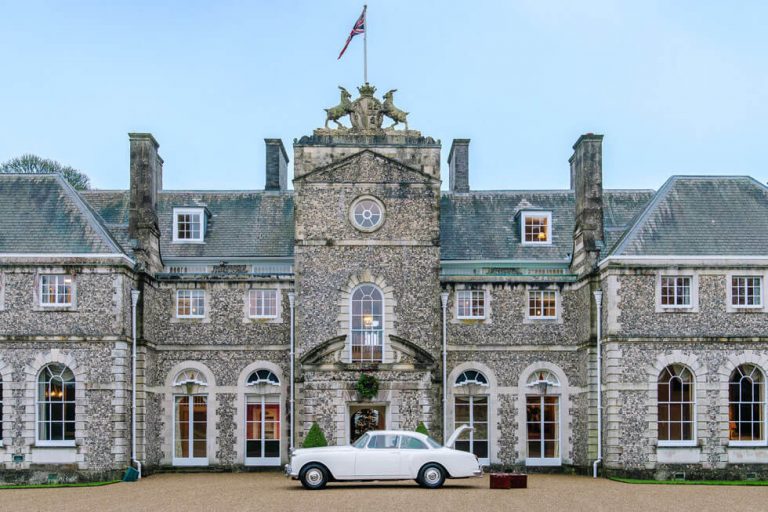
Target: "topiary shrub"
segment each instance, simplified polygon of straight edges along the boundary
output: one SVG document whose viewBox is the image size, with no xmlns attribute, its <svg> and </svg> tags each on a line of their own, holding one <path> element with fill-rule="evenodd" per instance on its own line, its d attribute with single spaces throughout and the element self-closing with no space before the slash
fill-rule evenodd
<svg viewBox="0 0 768 512">
<path fill-rule="evenodd" d="M 372 375 L 363 373 L 365 374 L 361 374 L 356 384 L 356 390 L 360 399 L 369 400 L 377 396 L 379 388 L 379 383 L 377 378 Z"/>
<path fill-rule="evenodd" d="M 422 434 L 429 436 L 430 435 L 428 430 L 423 421 L 421 423 L 420 421 L 415 431 Z"/>
<path fill-rule="evenodd" d="M 329 445 L 321 429 L 317 423 L 314 421 L 302 445 L 303 448 L 325 447 Z"/>
</svg>

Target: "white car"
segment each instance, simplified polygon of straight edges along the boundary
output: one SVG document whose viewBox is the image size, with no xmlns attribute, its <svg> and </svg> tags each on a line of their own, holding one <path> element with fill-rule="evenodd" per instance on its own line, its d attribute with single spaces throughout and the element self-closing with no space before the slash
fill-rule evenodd
<svg viewBox="0 0 768 512">
<path fill-rule="evenodd" d="M 474 454 L 450 448 L 461 433 L 471 428 L 465 425 L 456 430 L 444 447 L 424 434 L 407 431 L 369 431 L 350 446 L 337 446 L 318 448 L 298 449 L 293 452 L 290 462 L 285 468 L 286 475 L 293 479 L 299 479 L 306 489 L 315 490 L 324 488 L 329 481 L 358 481 L 415 479 L 421 486 L 434 489 L 442 486 L 446 478 L 465 478 L 482 476 L 482 469 L 477 458 Z"/>
</svg>

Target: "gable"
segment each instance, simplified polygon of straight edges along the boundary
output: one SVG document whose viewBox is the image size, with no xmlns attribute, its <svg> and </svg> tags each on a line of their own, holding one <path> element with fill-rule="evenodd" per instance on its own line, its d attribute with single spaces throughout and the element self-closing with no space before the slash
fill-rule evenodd
<svg viewBox="0 0 768 512">
<path fill-rule="evenodd" d="M 405 165 L 398 161 L 366 149 L 360 152 L 328 165 L 314 170 L 294 180 L 312 183 L 415 183 L 427 184 L 438 183 L 440 181 L 415 168 Z"/>
</svg>

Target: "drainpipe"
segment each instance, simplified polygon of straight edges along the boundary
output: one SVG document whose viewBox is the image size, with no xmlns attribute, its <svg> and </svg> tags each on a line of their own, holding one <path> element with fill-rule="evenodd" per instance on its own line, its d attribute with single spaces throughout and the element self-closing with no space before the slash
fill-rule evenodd
<svg viewBox="0 0 768 512">
<path fill-rule="evenodd" d="M 447 442 L 447 357 L 447 307 L 449 294 L 446 292 L 441 293 L 442 313 L 442 318 L 443 322 L 442 329 L 442 372 L 443 388 L 442 392 L 443 426 L 443 442 Z"/>
<path fill-rule="evenodd" d="M 132 398 L 131 421 L 131 427 L 132 431 L 131 438 L 132 442 L 131 451 L 131 460 L 136 466 L 138 473 L 138 478 L 141 479 L 142 470 L 142 466 L 140 462 L 137 458 L 136 441 L 136 413 L 137 401 L 136 397 L 137 391 L 137 386 L 136 382 L 137 378 L 137 306 L 140 294 L 140 290 L 131 290 L 132 310 Z"/>
<path fill-rule="evenodd" d="M 593 478 L 597 478 L 597 468 L 598 464 L 602 464 L 602 381 L 601 375 L 602 359 L 601 339 L 602 337 L 602 317 L 601 313 L 602 297 L 602 290 L 597 290 L 593 292 L 596 305 L 597 315 L 597 368 L 596 377 L 597 399 L 597 458 L 593 464 Z"/>
<path fill-rule="evenodd" d="M 289 292 L 288 294 L 290 309 L 290 399 L 289 397 L 290 420 L 289 454 L 292 454 L 294 449 L 295 429 L 294 409 L 295 395 L 294 383 L 295 349 L 294 322 L 295 298 L 295 292 Z"/>
</svg>

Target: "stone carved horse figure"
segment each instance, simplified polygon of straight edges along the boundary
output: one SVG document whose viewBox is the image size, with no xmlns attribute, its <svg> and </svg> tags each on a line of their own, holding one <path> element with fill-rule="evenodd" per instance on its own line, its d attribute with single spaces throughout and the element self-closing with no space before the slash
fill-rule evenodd
<svg viewBox="0 0 768 512">
<path fill-rule="evenodd" d="M 382 113 L 394 121 L 394 123 L 388 128 L 393 128 L 401 122 L 405 124 L 405 130 L 408 130 L 407 116 L 409 113 L 399 109 L 393 104 L 393 93 L 397 91 L 397 89 L 389 91 L 383 95 Z"/>
<path fill-rule="evenodd" d="M 347 127 L 338 122 L 338 119 L 352 112 L 351 94 L 343 87 L 338 86 L 341 91 L 340 98 L 340 102 L 338 105 L 328 109 L 324 109 L 327 114 L 325 124 L 325 128 L 328 129 L 328 122 L 331 121 L 335 122 L 338 128 L 342 129 Z"/>
</svg>

